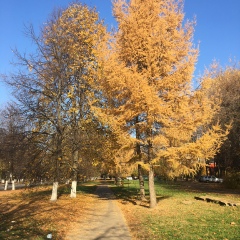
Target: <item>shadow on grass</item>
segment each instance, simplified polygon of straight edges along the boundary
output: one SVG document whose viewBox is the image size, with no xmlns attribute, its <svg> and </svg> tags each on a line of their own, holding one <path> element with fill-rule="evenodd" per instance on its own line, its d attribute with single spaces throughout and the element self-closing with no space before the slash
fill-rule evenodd
<svg viewBox="0 0 240 240">
<path fill-rule="evenodd" d="M 1 197 L 0 207 L 1 211 L 0 216 L 0 239 L 35 239 L 37 240 L 46 239 L 47 234 L 51 233 L 57 236 L 57 234 L 53 229 L 49 228 L 45 229 L 41 228 L 42 225 L 51 224 L 49 219 L 44 219 L 40 222 L 34 219 L 34 217 L 39 211 L 39 207 L 38 203 L 39 199 L 49 198 L 51 191 L 49 190 L 45 190 L 43 191 L 32 191 L 24 192 L 18 195 L 10 195 Z M 41 213 L 49 210 L 47 209 L 41 208 Z M 62 239 L 60 235 L 57 239 Z"/>
<path fill-rule="evenodd" d="M 97 185 L 97 183 L 93 184 L 89 184 L 91 185 L 85 184 L 79 184 L 77 187 L 77 192 L 88 194 L 92 194 L 96 191 Z"/>
<path fill-rule="evenodd" d="M 193 181 L 181 181 L 173 182 L 175 181 L 170 181 L 166 183 L 164 182 L 158 182 L 157 185 L 159 185 L 161 188 L 173 193 L 185 192 L 192 193 L 206 193 L 225 194 L 232 194 L 236 195 L 240 194 L 240 190 L 238 189 L 232 189 L 226 188 L 223 184 L 219 183 L 205 183 Z"/>
<path fill-rule="evenodd" d="M 126 202 L 131 203 L 134 205 L 139 205 L 143 207 L 149 208 L 149 201 L 150 203 L 149 194 L 149 190 L 147 189 L 145 189 L 145 193 L 146 199 L 141 201 L 139 193 L 139 189 L 138 189 L 135 184 L 134 186 L 130 186 L 126 187 L 122 186 L 112 186 L 111 189 L 114 193 L 117 199 L 122 200 L 122 203 Z M 169 195 L 166 195 L 164 196 L 160 194 L 159 195 L 157 190 L 156 193 L 157 202 L 159 202 L 172 196 Z"/>
<path fill-rule="evenodd" d="M 51 233 L 54 237 L 54 239 L 60 240 L 64 239 L 59 232 L 55 229 L 54 224 L 48 216 L 51 216 L 51 212 L 55 212 L 60 211 L 64 212 L 64 207 L 56 201 L 57 202 L 51 202 L 50 199 L 52 190 L 51 186 L 43 188 L 34 187 L 17 194 L 13 193 L 6 195 L 0 196 L 0 239 L 9 240 L 14 239 L 28 239 L 41 240 L 46 239 L 47 235 Z M 96 184 L 79 184 L 76 191 L 86 194 L 91 194 L 95 192 L 96 188 Z M 69 196 L 71 189 L 71 185 L 63 185 L 58 187 L 58 199 L 65 196 Z M 68 221 L 66 212 L 66 222 Z"/>
</svg>

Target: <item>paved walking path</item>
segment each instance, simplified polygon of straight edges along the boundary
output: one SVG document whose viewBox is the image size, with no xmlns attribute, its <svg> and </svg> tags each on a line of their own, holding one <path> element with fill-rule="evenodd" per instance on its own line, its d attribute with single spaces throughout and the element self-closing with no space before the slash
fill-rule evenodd
<svg viewBox="0 0 240 240">
<path fill-rule="evenodd" d="M 76 231 L 70 233 L 66 238 L 66 240 L 132 240 L 124 217 L 120 209 L 114 199 L 115 199 L 113 194 L 111 190 L 105 185 L 101 185 L 97 187 L 96 193 L 98 197 L 96 201 L 95 207 L 93 208 L 89 214 L 90 215 L 86 222 L 81 224 L 77 227 Z"/>
</svg>

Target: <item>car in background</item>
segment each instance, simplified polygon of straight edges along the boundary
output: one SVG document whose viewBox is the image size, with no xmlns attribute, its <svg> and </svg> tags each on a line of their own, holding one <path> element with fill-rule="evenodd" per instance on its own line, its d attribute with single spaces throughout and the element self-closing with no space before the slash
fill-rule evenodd
<svg viewBox="0 0 240 240">
<path fill-rule="evenodd" d="M 222 183 L 223 181 L 223 179 L 221 178 L 217 178 L 216 176 L 210 175 L 212 176 L 202 176 L 199 178 L 199 182 L 207 182 Z"/>
<path fill-rule="evenodd" d="M 127 176 L 126 179 L 129 180 L 133 180 L 132 176 Z"/>
</svg>

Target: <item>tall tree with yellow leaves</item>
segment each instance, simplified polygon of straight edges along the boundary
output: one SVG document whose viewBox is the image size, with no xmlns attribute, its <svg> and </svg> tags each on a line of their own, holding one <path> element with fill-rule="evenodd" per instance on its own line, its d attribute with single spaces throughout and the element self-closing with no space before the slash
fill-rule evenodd
<svg viewBox="0 0 240 240">
<path fill-rule="evenodd" d="M 53 188 L 51 200 L 57 200 L 57 194 L 58 182 L 62 179 L 67 177 L 65 172 L 72 171 L 72 188 L 71 197 L 76 197 L 76 183 L 78 163 L 82 156 L 85 143 L 81 141 L 87 133 L 86 125 L 93 120 L 93 114 L 90 112 L 89 101 L 96 97 L 91 85 L 94 80 L 94 68 L 96 68 L 95 49 L 102 36 L 106 31 L 95 10 L 81 4 L 72 4 L 66 10 L 60 9 L 56 10 L 52 15 L 50 19 L 41 31 L 40 36 L 36 36 L 32 27 L 28 28 L 28 34 L 36 46 L 36 53 L 29 55 L 23 55 L 16 51 L 15 52 L 21 67 L 19 72 L 11 77 L 8 81 L 15 91 L 15 95 L 26 114 L 27 118 L 32 120 L 33 126 L 33 131 L 44 137 L 39 145 L 51 156 L 52 162 L 48 164 L 52 170 Z"/>
<path fill-rule="evenodd" d="M 95 10 L 91 10 L 86 6 L 79 4 L 71 4 L 51 25 L 50 23 L 46 29 L 46 42 L 54 45 L 56 43 L 61 52 L 64 56 L 63 61 L 64 69 L 66 76 L 65 82 L 68 84 L 65 93 L 64 103 L 66 107 L 65 116 L 71 127 L 71 147 L 72 163 L 71 167 L 73 175 L 72 176 L 72 188 L 71 197 L 76 197 L 77 172 L 79 161 L 81 158 L 81 149 L 86 145 L 82 141 L 81 135 L 86 135 L 85 132 L 89 130 L 83 127 L 86 126 L 93 121 L 93 115 L 90 110 L 89 103 L 89 99 L 95 98 L 94 95 L 94 91 L 91 87 L 92 83 L 94 80 L 93 70 L 96 66 L 95 49 L 103 34 L 104 37 L 106 30 L 99 18 Z"/>
<path fill-rule="evenodd" d="M 171 177 L 195 172 L 199 165 L 199 158 L 205 158 L 212 157 L 216 151 L 225 134 L 218 125 L 208 129 L 203 127 L 211 120 L 212 116 L 217 109 L 211 99 L 207 98 L 206 90 L 209 84 L 204 80 L 198 90 L 193 91 L 191 85 L 195 63 L 197 59 L 198 51 L 192 44 L 194 22 L 187 21 L 184 25 L 183 1 L 169 0 L 150 0 L 146 1 L 140 0 L 114 0 L 113 5 L 113 11 L 118 24 L 118 29 L 106 46 L 102 46 L 99 52 L 99 80 L 98 84 L 105 96 L 104 107 L 95 109 L 96 114 L 106 122 L 118 135 L 124 149 L 130 149 L 135 148 L 135 153 L 129 158 L 129 162 L 136 162 L 149 170 L 150 207 L 155 207 L 157 203 L 154 185 L 154 166 L 159 165 Z M 198 137 L 194 138 L 200 127 L 204 129 Z"/>
<path fill-rule="evenodd" d="M 224 69 L 217 67 L 215 71 L 212 82 L 212 86 L 209 93 L 210 95 L 215 96 L 216 100 L 221 100 L 220 108 L 222 108 L 215 117 L 216 121 L 220 122 L 222 126 L 231 123 L 232 127 L 229 134 L 227 139 L 221 147 L 220 151 L 214 159 L 217 165 L 219 171 L 218 174 L 221 175 L 225 174 L 226 169 L 236 170 L 239 168 L 240 164 L 239 138 L 240 132 L 240 71 L 240 67 L 239 63 L 233 63 L 235 64 Z"/>
</svg>

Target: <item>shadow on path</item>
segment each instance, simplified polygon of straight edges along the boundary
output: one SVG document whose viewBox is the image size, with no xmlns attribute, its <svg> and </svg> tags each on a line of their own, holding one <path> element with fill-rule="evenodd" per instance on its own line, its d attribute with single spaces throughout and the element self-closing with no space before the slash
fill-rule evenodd
<svg viewBox="0 0 240 240">
<path fill-rule="evenodd" d="M 94 206 L 89 213 L 88 217 L 84 220 L 81 219 L 78 226 L 75 226 L 76 229 L 67 235 L 66 240 L 99 240 L 103 239 L 110 240 L 130 240 L 131 238 L 125 219 L 120 209 L 115 201 L 115 197 L 112 191 L 108 187 L 107 185 L 99 185 L 97 188 L 95 193 L 97 197 Z M 79 213 L 79 218 L 81 218 L 81 213 Z"/>
</svg>

